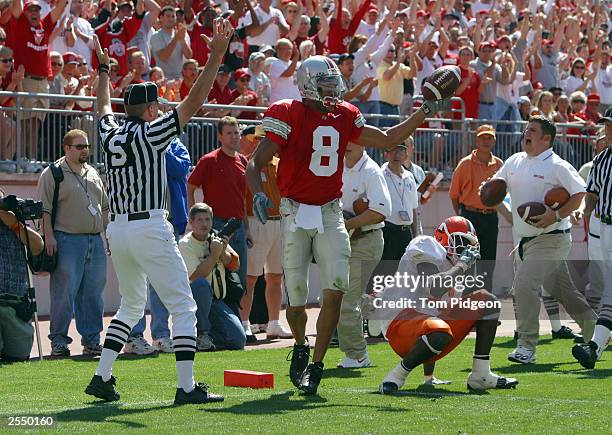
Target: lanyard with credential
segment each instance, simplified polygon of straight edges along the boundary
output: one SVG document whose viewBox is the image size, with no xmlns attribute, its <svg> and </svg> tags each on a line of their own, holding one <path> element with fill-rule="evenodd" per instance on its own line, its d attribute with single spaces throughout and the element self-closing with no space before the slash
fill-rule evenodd
<svg viewBox="0 0 612 435">
<path fill-rule="evenodd" d="M 394 178 L 395 174 L 387 168 L 389 172 L 391 181 L 397 193 L 400 198 L 401 206 L 402 206 L 402 210 L 406 210 L 405 206 L 404 205 L 404 195 L 406 187 L 405 182 L 402 186 L 402 189 L 401 194 L 396 184 Z"/>
<path fill-rule="evenodd" d="M 97 214 L 97 209 L 93 204 L 91 198 L 88 193 L 87 183 L 87 179 L 86 179 L 89 169 L 87 169 L 82 177 L 85 181 L 85 183 L 81 180 L 81 176 L 76 174 L 68 164 L 69 170 L 73 175 L 76 179 L 81 187 L 84 191 L 89 203 L 87 207 L 90 213 L 94 216 Z"/>
</svg>

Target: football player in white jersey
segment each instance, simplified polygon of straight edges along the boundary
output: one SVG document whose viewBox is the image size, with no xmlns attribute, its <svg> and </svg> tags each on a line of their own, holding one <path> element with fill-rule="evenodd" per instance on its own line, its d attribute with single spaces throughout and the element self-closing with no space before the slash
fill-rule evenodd
<svg viewBox="0 0 612 435">
<path fill-rule="evenodd" d="M 463 217 L 454 216 L 445 220 L 435 231 L 434 236 L 419 236 L 412 240 L 400 261 L 393 285 L 386 285 L 382 295 L 371 301 L 374 308 L 369 317 L 382 319 L 383 332 L 393 350 L 402 358 L 401 362 L 387 374 L 379 388 L 381 394 L 392 394 L 402 387 L 409 372 L 421 364 L 430 365 L 452 351 L 475 326 L 476 340 L 472 371 L 468 376 L 467 385 L 470 390 L 503 389 L 514 388 L 519 382 L 515 379 L 498 376 L 490 371 L 489 355 L 496 333 L 501 305 L 495 296 L 480 287 L 485 283 L 475 275 L 465 274 L 480 257 L 478 240 L 471 222 Z"/>
</svg>

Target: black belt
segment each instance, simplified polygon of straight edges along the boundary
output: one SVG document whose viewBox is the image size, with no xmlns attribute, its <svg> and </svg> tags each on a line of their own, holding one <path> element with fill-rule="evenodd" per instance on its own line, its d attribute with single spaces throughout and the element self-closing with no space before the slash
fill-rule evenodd
<svg viewBox="0 0 612 435">
<path fill-rule="evenodd" d="M 39 81 L 42 81 L 46 79 L 46 77 L 39 76 L 27 75 L 24 77 Z"/>
<path fill-rule="evenodd" d="M 612 225 L 612 217 L 608 216 L 602 216 L 599 218 L 601 222 L 607 225 Z"/>
<path fill-rule="evenodd" d="M 411 231 L 411 224 L 403 225 L 398 225 L 385 221 L 385 227 L 390 228 L 388 229 L 393 229 L 401 231 Z"/>
<path fill-rule="evenodd" d="M 600 239 L 600 236 L 598 235 L 593 234 L 590 232 L 588 232 L 588 235 L 591 237 L 598 239 Z"/>
<path fill-rule="evenodd" d="M 534 237 L 529 237 L 521 238 L 518 248 L 519 257 L 522 261 L 523 259 L 523 246 L 524 244 L 529 242 L 539 236 L 532 236 Z M 570 233 L 571 229 L 566 229 L 564 230 L 558 229 L 550 232 L 541 234 L 542 235 L 564 234 Z"/>
<path fill-rule="evenodd" d="M 496 103 L 492 102 L 480 102 L 479 100 L 479 104 L 486 105 L 493 105 Z"/>
<path fill-rule="evenodd" d="M 127 221 L 132 221 L 148 219 L 150 218 L 150 214 L 147 210 L 143 212 L 131 213 L 126 216 L 128 216 Z M 110 218 L 111 222 L 115 221 L 116 217 L 116 215 L 115 214 L 111 214 Z"/>
<path fill-rule="evenodd" d="M 360 231 L 359 233 L 355 234 L 353 234 L 352 239 L 355 240 L 360 238 L 370 233 L 381 230 L 381 228 L 375 228 L 373 229 L 372 229 L 364 231 Z"/>
<path fill-rule="evenodd" d="M 279 216 L 270 216 L 269 215 L 268 220 L 275 221 L 280 221 L 281 219 L 281 217 Z"/>
</svg>

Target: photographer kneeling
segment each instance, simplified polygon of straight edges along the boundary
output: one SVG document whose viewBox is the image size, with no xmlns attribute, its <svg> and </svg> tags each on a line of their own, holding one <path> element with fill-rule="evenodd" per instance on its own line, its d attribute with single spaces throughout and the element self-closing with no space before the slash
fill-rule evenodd
<svg viewBox="0 0 612 435">
<path fill-rule="evenodd" d="M 246 342 L 246 336 L 238 315 L 238 303 L 245 292 L 235 271 L 239 269 L 239 256 L 228 244 L 230 234 L 222 238 L 218 237 L 216 232 L 212 230 L 213 212 L 211 207 L 203 203 L 195 203 L 189 211 L 189 221 L 192 231 L 184 236 L 179 243 L 179 249 L 187 268 L 193 295 L 197 305 L 197 350 L 212 351 L 217 347 L 233 350 L 243 349 Z"/>
<path fill-rule="evenodd" d="M 0 274 L 0 361 L 5 362 L 23 361 L 28 360 L 33 343 L 34 330 L 31 324 L 32 312 L 27 295 L 29 287 L 28 267 L 24 253 L 24 246 L 28 246 L 34 255 L 40 254 L 44 247 L 43 240 L 37 232 L 20 224 L 12 211 L 0 210 Z M 0 200 L 4 198 L 4 192 L 0 190 Z"/>
</svg>

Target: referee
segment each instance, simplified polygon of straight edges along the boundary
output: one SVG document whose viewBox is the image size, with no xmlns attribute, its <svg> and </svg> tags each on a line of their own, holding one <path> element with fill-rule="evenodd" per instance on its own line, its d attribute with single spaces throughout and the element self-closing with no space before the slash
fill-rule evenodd
<svg viewBox="0 0 612 435">
<path fill-rule="evenodd" d="M 601 221 L 600 232 L 600 240 L 604 287 L 601 302 L 601 306 L 598 318 L 592 338 L 588 343 L 574 346 L 572 353 L 582 366 L 588 369 L 593 369 L 597 360 L 605 349 L 610 340 L 610 335 L 612 328 L 612 211 L 612 105 L 606 111 L 604 117 L 600 119 L 599 123 L 604 124 L 607 148 L 594 159 L 592 168 L 588 176 L 587 185 L 586 210 L 591 211 L 594 206 L 595 215 Z"/>
<path fill-rule="evenodd" d="M 223 401 L 223 397 L 209 393 L 205 384 L 195 384 L 193 371 L 196 346 L 196 304 L 191 293 L 187 271 L 174 239 L 172 226 L 166 219 L 166 194 L 167 190 L 165 152 L 171 142 L 197 112 L 207 97 L 233 32 L 231 24 L 227 20 L 217 19 L 214 24 L 212 40 L 202 35 L 211 50 L 207 64 L 186 98 L 173 110 L 158 117 L 159 104 L 156 84 L 149 82 L 131 85 L 127 88 L 124 97 L 125 111 L 128 116 L 124 124 L 119 126 L 112 112 L 109 91 L 109 55 L 106 49 L 102 52 L 99 42 L 94 35 L 95 50 L 99 61 L 99 81 L 97 95 L 98 114 L 100 118 L 99 132 L 106 159 L 110 220 L 106 234 L 119 284 L 121 299 L 120 308 L 108 327 L 98 368 L 85 392 L 106 401 L 119 400 L 119 395 L 115 389 L 116 379 L 111 375 L 113 363 L 129 337 L 130 329 L 143 317 L 147 296 L 147 277 L 172 316 L 174 349 L 178 374 L 178 384 L 174 404 L 202 403 Z"/>
</svg>

